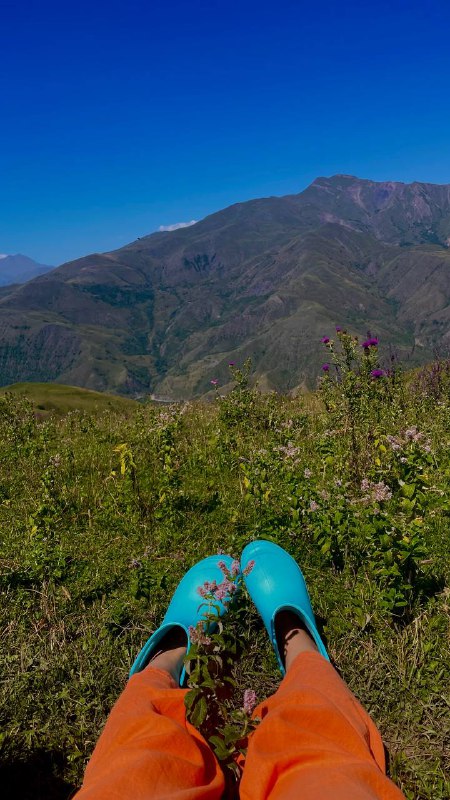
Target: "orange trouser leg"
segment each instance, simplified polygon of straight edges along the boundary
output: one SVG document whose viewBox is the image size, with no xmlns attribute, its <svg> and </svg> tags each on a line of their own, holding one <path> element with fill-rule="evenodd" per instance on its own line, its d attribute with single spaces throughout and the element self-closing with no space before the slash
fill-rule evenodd
<svg viewBox="0 0 450 800">
<path fill-rule="evenodd" d="M 385 800 L 401 800 L 403 796 L 399 789 L 386 777 L 383 745 L 377 728 L 332 667 L 323 657 L 315 653 L 302 653 L 295 660 L 277 692 L 255 710 L 254 714 L 263 719 L 251 737 L 240 790 L 241 800 Z"/>
<path fill-rule="evenodd" d="M 132 677 L 112 710 L 86 770 L 83 786 L 76 796 L 76 800 L 219 800 L 224 790 L 224 778 L 215 756 L 197 730 L 186 721 L 184 698 L 186 691 L 178 688 L 168 673 L 149 667 Z"/>
</svg>

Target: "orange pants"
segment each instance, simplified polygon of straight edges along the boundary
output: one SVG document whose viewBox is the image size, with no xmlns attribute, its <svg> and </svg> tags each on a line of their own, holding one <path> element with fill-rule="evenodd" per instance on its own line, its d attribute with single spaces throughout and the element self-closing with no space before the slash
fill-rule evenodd
<svg viewBox="0 0 450 800">
<path fill-rule="evenodd" d="M 404 796 L 386 776 L 383 744 L 376 726 L 328 662 L 317 653 L 302 653 L 296 658 L 276 693 L 257 707 L 254 713 L 262 721 L 251 735 L 240 790 L 241 800 L 400 800 Z M 178 688 L 168 673 L 149 667 L 132 677 L 112 711 L 86 770 L 85 780 L 75 800 L 220 800 L 224 791 L 224 777 L 216 758 L 201 735 L 186 719 L 184 703 L 185 689 Z"/>
</svg>

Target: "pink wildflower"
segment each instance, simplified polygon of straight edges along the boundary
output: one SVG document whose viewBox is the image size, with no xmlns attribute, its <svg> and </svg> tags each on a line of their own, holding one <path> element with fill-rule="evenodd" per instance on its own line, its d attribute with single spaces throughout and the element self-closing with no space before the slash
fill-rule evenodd
<svg viewBox="0 0 450 800">
<path fill-rule="evenodd" d="M 192 644 L 205 645 L 211 644 L 211 638 L 205 634 L 203 630 L 202 623 L 198 623 L 197 626 L 189 626 L 189 636 Z"/>
<path fill-rule="evenodd" d="M 255 561 L 254 560 L 250 560 L 245 568 L 243 572 L 244 575 L 247 576 L 250 574 L 253 569 L 255 565 Z"/>
<path fill-rule="evenodd" d="M 250 715 L 254 708 L 257 702 L 257 697 L 255 691 L 251 689 L 246 689 L 244 693 L 243 704 L 244 711 L 249 715 Z"/>
<path fill-rule="evenodd" d="M 231 570 L 231 575 L 234 579 L 240 572 L 240 561 L 236 559 L 232 561 Z"/>
</svg>

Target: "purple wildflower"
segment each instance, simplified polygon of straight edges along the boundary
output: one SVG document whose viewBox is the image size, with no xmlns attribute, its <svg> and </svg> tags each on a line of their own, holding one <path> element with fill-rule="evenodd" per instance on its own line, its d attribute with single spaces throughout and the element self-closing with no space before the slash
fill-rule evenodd
<svg viewBox="0 0 450 800">
<path fill-rule="evenodd" d="M 328 363 L 324 363 L 321 368 L 323 372 L 327 373 L 328 371 L 329 373 L 330 365 Z"/>
<path fill-rule="evenodd" d="M 328 344 L 330 342 L 330 338 L 326 336 L 323 336 L 320 341 L 324 344 Z"/>
<path fill-rule="evenodd" d="M 388 486 L 384 482 L 380 482 L 372 485 L 372 495 L 374 500 L 378 502 L 389 501 L 392 497 L 392 492 Z"/>
<path fill-rule="evenodd" d="M 235 366 L 235 362 L 234 361 L 230 361 L 228 365 L 231 366 L 229 367 Z"/>
<path fill-rule="evenodd" d="M 211 644 L 211 638 L 204 633 L 202 624 L 201 622 L 194 626 L 189 626 L 189 636 L 192 644 L 205 645 Z"/>
<path fill-rule="evenodd" d="M 210 385 L 217 386 L 219 382 L 218 381 L 217 379 L 213 379 L 209 382 L 212 384 Z"/>
<path fill-rule="evenodd" d="M 243 573 L 245 576 L 248 576 L 253 569 L 255 565 L 255 561 L 254 560 L 250 560 L 244 570 Z"/>
<path fill-rule="evenodd" d="M 313 500 L 311 500 L 310 503 L 310 510 L 313 512 L 317 511 L 319 508 L 319 506 L 317 502 Z"/>
<path fill-rule="evenodd" d="M 257 699 L 255 691 L 250 689 L 246 689 L 244 693 L 243 704 L 244 712 L 250 715 L 256 705 Z"/>
<path fill-rule="evenodd" d="M 215 592 L 215 598 L 220 601 L 224 601 L 228 598 L 229 594 L 227 586 L 225 585 L 225 581 L 218 586 Z"/>
<path fill-rule="evenodd" d="M 342 330 L 340 326 L 336 326 L 335 330 L 336 330 L 337 333 L 340 333 Z"/>
<path fill-rule="evenodd" d="M 234 559 L 232 563 L 231 568 L 231 575 L 234 579 L 240 572 L 240 562 L 238 559 Z"/>
<path fill-rule="evenodd" d="M 365 349 L 369 349 L 371 347 L 377 347 L 378 345 L 378 338 L 374 337 L 369 338 L 363 342 L 361 346 Z"/>
<path fill-rule="evenodd" d="M 382 369 L 373 369 L 370 374 L 373 379 L 377 379 L 383 377 L 385 377 L 386 374 L 384 370 Z"/>
</svg>

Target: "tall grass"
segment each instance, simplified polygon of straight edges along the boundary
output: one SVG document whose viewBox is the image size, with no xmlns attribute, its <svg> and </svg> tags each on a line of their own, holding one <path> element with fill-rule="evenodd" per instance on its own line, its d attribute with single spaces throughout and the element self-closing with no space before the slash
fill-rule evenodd
<svg viewBox="0 0 450 800">
<path fill-rule="evenodd" d="M 132 658 L 162 617 L 173 590 L 187 568 L 202 557 L 221 550 L 238 557 L 243 546 L 254 537 L 270 538 L 287 548 L 303 568 L 317 616 L 336 667 L 379 725 L 390 756 L 390 773 L 408 798 L 446 799 L 450 794 L 449 639 L 449 433 L 450 409 L 448 376 L 428 370 L 412 381 L 397 374 L 372 377 L 374 352 L 358 354 L 356 347 L 343 338 L 329 355 L 329 367 L 316 402 L 259 394 L 250 384 L 248 370 L 232 367 L 236 388 L 210 405 L 190 404 L 95 414 L 73 411 L 62 417 L 38 419 L 26 400 L 8 395 L 0 399 L 1 655 L 0 781 L 11 797 L 65 798 L 81 781 L 84 768 L 111 706 L 124 685 Z M 240 706 L 245 688 L 254 688 L 261 699 L 280 683 L 276 664 L 260 620 L 247 599 L 239 631 L 242 654 L 237 672 L 236 705 Z"/>
</svg>

